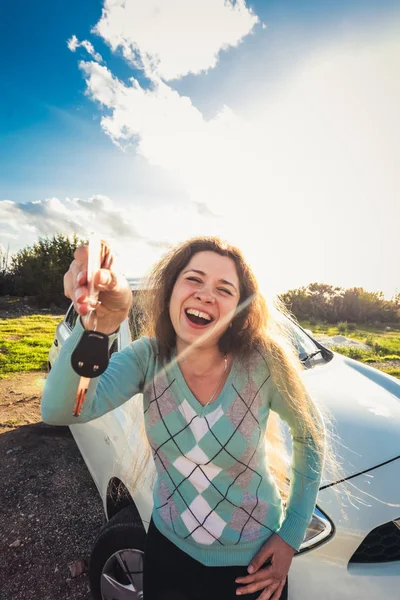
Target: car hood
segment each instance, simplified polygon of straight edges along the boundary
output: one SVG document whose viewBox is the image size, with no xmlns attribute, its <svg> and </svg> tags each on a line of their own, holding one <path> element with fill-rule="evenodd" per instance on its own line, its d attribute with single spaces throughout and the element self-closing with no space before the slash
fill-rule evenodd
<svg viewBox="0 0 400 600">
<path fill-rule="evenodd" d="M 366 365 L 335 353 L 333 359 L 327 363 L 319 365 L 305 372 L 305 382 L 309 391 L 324 414 L 332 421 L 327 428 L 331 444 L 340 464 L 342 477 L 348 477 L 400 456 L 400 381 Z M 326 467 L 324 474 L 322 485 L 337 481 L 338 475 L 330 472 Z"/>
</svg>

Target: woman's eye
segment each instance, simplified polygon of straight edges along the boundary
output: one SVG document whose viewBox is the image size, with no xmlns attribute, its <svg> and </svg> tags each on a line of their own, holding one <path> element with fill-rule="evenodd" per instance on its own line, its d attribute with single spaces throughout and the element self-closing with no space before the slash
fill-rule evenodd
<svg viewBox="0 0 400 600">
<path fill-rule="evenodd" d="M 191 281 L 194 281 L 198 283 L 201 283 L 201 280 L 195 277 L 188 277 L 187 279 Z"/>
<path fill-rule="evenodd" d="M 231 291 L 225 288 L 219 288 L 219 291 L 225 292 L 226 293 L 232 296 L 232 295 Z"/>
</svg>

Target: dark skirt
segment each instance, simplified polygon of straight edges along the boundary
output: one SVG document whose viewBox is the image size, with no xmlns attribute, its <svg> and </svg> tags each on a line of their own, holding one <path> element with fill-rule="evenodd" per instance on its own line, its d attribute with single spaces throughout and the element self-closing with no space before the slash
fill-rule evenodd
<svg viewBox="0 0 400 600">
<path fill-rule="evenodd" d="M 244 586 L 235 582 L 235 578 L 247 575 L 247 566 L 212 567 L 204 565 L 188 555 L 165 537 L 156 527 L 151 519 L 147 536 L 144 559 L 144 579 L 143 584 L 144 600 L 232 600 L 240 598 L 247 600 L 256 600 L 261 594 L 263 590 L 253 593 L 236 596 L 236 588 Z M 288 594 L 288 583 L 287 580 L 279 600 L 287 600 Z"/>
</svg>

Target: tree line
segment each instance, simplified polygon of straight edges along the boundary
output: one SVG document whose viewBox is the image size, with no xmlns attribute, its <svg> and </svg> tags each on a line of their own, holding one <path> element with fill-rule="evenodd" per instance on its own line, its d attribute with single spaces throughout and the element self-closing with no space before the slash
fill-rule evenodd
<svg viewBox="0 0 400 600">
<path fill-rule="evenodd" d="M 48 308 L 52 306 L 65 307 L 69 306 L 70 300 L 63 295 L 63 277 L 74 257 L 75 249 L 86 241 L 80 239 L 75 235 L 71 237 L 61 234 L 57 234 L 50 238 L 41 238 L 33 246 L 24 248 L 12 256 L 0 248 L 0 296 L 32 297 L 39 308 Z"/>
<path fill-rule="evenodd" d="M 320 283 L 312 283 L 307 286 L 285 292 L 280 298 L 288 309 L 299 320 L 308 320 L 314 323 L 318 321 L 331 323 L 346 322 L 358 324 L 400 323 L 400 293 L 394 296 L 391 300 L 387 300 L 382 292 L 370 292 L 361 287 L 355 287 L 347 289 Z"/>
<path fill-rule="evenodd" d="M 67 307 L 70 301 L 63 295 L 63 276 L 73 259 L 75 249 L 86 241 L 75 235 L 71 237 L 58 234 L 50 238 L 41 238 L 33 246 L 24 248 L 12 256 L 0 248 L 0 296 L 33 297 L 38 307 L 47 308 L 52 306 Z M 335 323 L 343 321 L 356 324 L 377 323 L 391 323 L 395 324 L 400 322 L 400 292 L 390 300 L 386 300 L 382 292 L 370 292 L 360 287 L 346 289 L 321 283 L 312 283 L 304 287 L 289 290 L 279 296 L 287 308 L 297 319 Z"/>
</svg>

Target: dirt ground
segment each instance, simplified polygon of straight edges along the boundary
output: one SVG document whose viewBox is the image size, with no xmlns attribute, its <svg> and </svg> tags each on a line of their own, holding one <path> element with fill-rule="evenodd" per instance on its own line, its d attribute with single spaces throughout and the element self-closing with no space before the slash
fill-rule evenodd
<svg viewBox="0 0 400 600">
<path fill-rule="evenodd" d="M 86 572 L 76 578 L 72 576 L 70 565 L 82 560 L 88 561 L 94 540 L 105 519 L 100 497 L 68 428 L 45 425 L 40 420 L 40 399 L 46 373 L 26 373 L 0 381 L 0 471 L 1 475 L 0 500 L 0 600 L 89 600 L 91 596 Z"/>
</svg>

